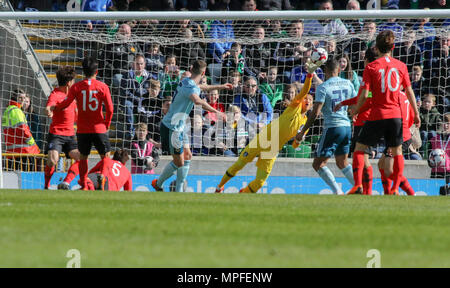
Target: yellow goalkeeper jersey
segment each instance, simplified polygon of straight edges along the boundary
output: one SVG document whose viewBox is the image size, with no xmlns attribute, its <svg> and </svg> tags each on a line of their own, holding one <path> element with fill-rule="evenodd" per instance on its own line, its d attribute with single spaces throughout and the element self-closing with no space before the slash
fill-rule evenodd
<svg viewBox="0 0 450 288">
<path fill-rule="evenodd" d="M 303 100 L 310 90 L 312 78 L 312 77 L 306 77 L 302 90 L 294 99 L 281 115 L 266 126 L 263 129 L 259 134 L 255 136 L 249 144 L 250 148 L 255 148 L 270 154 L 271 155 L 266 154 L 264 158 L 270 157 L 276 157 L 279 151 L 285 143 L 294 137 L 298 132 L 302 125 L 306 123 L 307 119 L 306 115 L 302 115 L 302 104 Z"/>
</svg>

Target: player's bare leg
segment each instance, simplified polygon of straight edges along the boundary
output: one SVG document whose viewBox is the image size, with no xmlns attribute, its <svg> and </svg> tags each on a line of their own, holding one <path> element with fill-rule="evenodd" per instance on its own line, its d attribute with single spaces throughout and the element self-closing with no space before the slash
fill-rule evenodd
<svg viewBox="0 0 450 288">
<path fill-rule="evenodd" d="M 378 164 L 379 172 L 380 170 L 381 179 L 383 187 L 384 195 L 388 195 L 389 194 L 392 183 L 391 179 L 389 177 L 392 172 L 393 161 L 392 157 L 387 157 L 383 154 L 381 158 L 379 159 Z"/>
<path fill-rule="evenodd" d="M 67 172 L 66 176 L 62 182 L 58 184 L 58 189 L 62 190 L 66 190 L 70 189 L 70 184 L 74 178 L 78 175 L 79 175 L 79 167 L 80 153 L 78 149 L 74 149 L 69 152 L 69 157 L 75 161 L 69 168 Z"/>
<path fill-rule="evenodd" d="M 44 176 L 45 180 L 44 189 L 48 189 L 51 178 L 53 175 L 55 171 L 55 167 L 58 162 L 59 158 L 59 154 L 57 150 L 51 150 L 49 151 L 48 152 L 48 156 L 46 165 L 44 169 Z"/>
</svg>

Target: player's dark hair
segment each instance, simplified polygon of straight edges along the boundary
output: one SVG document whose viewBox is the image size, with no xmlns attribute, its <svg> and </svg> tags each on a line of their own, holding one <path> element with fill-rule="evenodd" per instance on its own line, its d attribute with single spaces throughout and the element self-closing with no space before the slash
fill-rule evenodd
<svg viewBox="0 0 450 288">
<path fill-rule="evenodd" d="M 71 66 L 64 66 L 60 68 L 59 68 L 56 73 L 56 77 L 58 82 L 58 86 L 62 87 L 67 85 L 70 81 L 74 79 L 76 76 L 75 68 Z"/>
<path fill-rule="evenodd" d="M 201 75 L 206 68 L 207 66 L 206 62 L 202 60 L 197 60 L 193 63 L 191 71 L 193 73 L 191 74 L 200 75 Z"/>
<path fill-rule="evenodd" d="M 88 78 L 94 76 L 98 69 L 98 61 L 93 57 L 87 57 L 83 59 L 82 66 L 84 75 Z"/>
<path fill-rule="evenodd" d="M 113 160 L 118 161 L 122 161 L 123 157 L 127 156 L 129 155 L 129 151 L 126 149 L 115 150 L 113 157 Z"/>
<path fill-rule="evenodd" d="M 384 54 L 390 52 L 394 47 L 395 39 L 395 35 L 393 31 L 391 30 L 384 30 L 377 35 L 376 40 L 376 46 L 379 51 Z"/>
<path fill-rule="evenodd" d="M 325 64 L 325 72 L 331 73 L 338 69 L 339 67 L 339 63 L 336 58 L 333 57 L 329 57 L 329 58 Z"/>
<path fill-rule="evenodd" d="M 366 49 L 364 59 L 365 59 L 370 63 L 376 60 L 377 56 L 377 55 L 376 51 L 374 47 L 373 47 Z"/>
</svg>

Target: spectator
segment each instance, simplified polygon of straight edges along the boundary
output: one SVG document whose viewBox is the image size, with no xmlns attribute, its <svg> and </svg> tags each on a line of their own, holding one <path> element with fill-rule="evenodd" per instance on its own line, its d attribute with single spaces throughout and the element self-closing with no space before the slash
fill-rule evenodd
<svg viewBox="0 0 450 288">
<path fill-rule="evenodd" d="M 131 0 L 133 1 L 129 1 L 129 11 L 139 11 L 140 8 L 145 7 L 149 9 L 151 11 L 173 11 L 174 9 L 174 5 L 173 0 L 154 0 L 150 1 L 146 0 Z"/>
<path fill-rule="evenodd" d="M 425 150 L 426 146 L 426 142 L 430 139 L 436 136 L 436 132 L 438 128 L 438 124 L 440 117 L 439 111 L 435 108 L 436 102 L 436 97 L 432 94 L 425 94 L 422 100 L 422 103 L 420 109 L 421 126 L 420 127 L 420 134 L 422 141 L 422 146 Z"/>
<path fill-rule="evenodd" d="M 207 101 L 209 105 L 218 111 L 223 112 L 225 112 L 225 108 L 223 104 L 219 102 L 219 90 L 214 89 L 207 92 Z M 204 117 L 210 125 L 213 125 L 218 121 L 216 113 L 204 111 Z"/>
<path fill-rule="evenodd" d="M 194 113 L 194 115 L 192 118 L 192 134 L 191 133 L 187 133 L 188 135 L 192 135 L 191 140 L 190 140 L 192 152 L 192 155 L 196 156 L 209 155 L 209 153 L 208 148 L 204 146 L 203 140 L 203 136 L 207 130 L 208 128 L 204 123 L 202 115 L 199 113 Z M 190 131 L 189 129 L 186 130 Z"/>
<path fill-rule="evenodd" d="M 286 38 L 288 37 L 288 33 L 283 28 L 282 30 L 282 25 L 280 20 L 274 19 L 275 20 L 270 20 L 270 25 L 269 23 L 268 31 L 270 35 L 270 38 Z"/>
<path fill-rule="evenodd" d="M 141 50 L 140 47 L 130 40 L 132 36 L 131 31 L 131 27 L 127 24 L 121 24 L 116 37 L 116 43 L 106 45 L 100 52 L 99 59 L 99 71 L 104 80 L 107 81 L 112 78 L 112 83 L 113 87 L 118 88 L 121 82 L 122 74 L 131 69 L 130 64 L 134 62 L 136 55 L 141 54 Z M 110 82 L 106 84 L 111 84 Z"/>
<path fill-rule="evenodd" d="M 145 68 L 145 57 L 140 54 L 136 56 L 134 63 L 134 68 L 129 70 L 128 73 L 123 76 L 121 80 L 120 90 L 120 94 L 123 99 L 122 105 L 124 105 L 125 109 L 126 120 L 127 130 L 125 134 L 125 138 L 131 140 L 134 136 L 134 112 L 139 106 L 143 99 L 144 95 L 148 93 L 149 87 L 149 79 L 150 75 Z"/>
<path fill-rule="evenodd" d="M 140 102 L 138 105 L 137 110 L 138 122 L 148 123 L 153 114 L 154 114 L 161 110 L 162 100 L 159 96 L 161 90 L 160 87 L 160 83 L 158 80 L 150 79 L 149 82 L 149 88 L 147 93 L 142 97 Z"/>
<path fill-rule="evenodd" d="M 344 35 L 348 34 L 348 30 L 344 24 L 340 19 L 329 19 L 321 20 L 312 19 L 308 20 L 305 20 L 304 24 L 304 28 L 305 34 L 310 35 L 320 35 L 318 36 L 327 35 Z M 326 11 L 333 10 L 333 2 L 330 0 L 321 0 L 319 6 L 319 10 L 324 10 Z"/>
<path fill-rule="evenodd" d="M 404 36 L 405 41 L 394 47 L 393 56 L 406 64 L 410 73 L 413 66 L 418 65 L 422 66 L 422 60 L 421 49 L 415 44 L 416 36 L 416 32 L 410 29 L 405 31 Z"/>
<path fill-rule="evenodd" d="M 355 37 L 350 39 L 349 43 L 344 47 L 343 51 L 348 54 L 351 61 L 353 70 L 358 71 L 364 71 L 364 54 L 368 47 L 371 47 L 372 43 L 374 43 L 376 35 L 377 26 L 375 22 L 371 20 L 369 20 L 364 23 L 363 29 L 363 33 Z"/>
<path fill-rule="evenodd" d="M 86 12 L 105 12 L 110 8 L 112 8 L 113 4 L 113 0 L 83 0 L 81 7 L 81 11 Z M 95 28 L 101 30 L 104 28 L 102 27 L 105 23 L 104 21 L 100 20 L 90 21 L 92 20 L 83 21 L 83 23 L 85 23 L 88 30 L 92 30 Z"/>
<path fill-rule="evenodd" d="M 145 53 L 146 65 L 148 71 L 153 79 L 158 79 L 158 74 L 163 70 L 165 61 L 165 58 L 160 51 L 160 45 L 156 43 L 153 43 L 148 46 L 147 52 Z"/>
<path fill-rule="evenodd" d="M 422 75 L 423 71 L 421 67 L 416 65 L 412 67 L 412 72 L 411 76 L 412 80 L 411 82 L 412 88 L 416 97 L 417 106 L 420 107 L 421 105 L 421 101 L 423 92 L 422 91 L 423 87 L 424 79 Z"/>
<path fill-rule="evenodd" d="M 137 127 L 136 132 L 137 139 L 131 143 L 131 174 L 154 174 L 154 170 L 157 166 L 159 161 L 159 156 L 160 154 L 154 143 L 152 139 L 147 139 L 148 135 L 148 131 L 147 124 L 143 123 L 138 123 Z"/>
<path fill-rule="evenodd" d="M 29 95 L 25 93 L 26 94 L 19 94 L 18 99 L 19 103 L 21 104 L 21 108 L 24 113 L 31 132 L 39 148 L 42 149 L 43 141 L 43 132 L 41 128 L 41 118 L 39 114 L 34 111 L 34 107 L 31 102 L 31 99 Z"/>
<path fill-rule="evenodd" d="M 257 2 L 256 6 L 259 7 L 260 10 L 268 10 L 272 11 L 277 10 L 275 11 L 284 10 L 292 10 L 293 7 L 291 5 L 289 0 L 257 0 Z"/>
<path fill-rule="evenodd" d="M 274 51 L 273 57 L 275 61 L 276 66 L 281 67 L 279 73 L 283 75 L 286 79 L 290 79 L 290 74 L 293 67 L 301 62 L 302 53 L 308 49 L 306 43 L 302 38 L 304 29 L 303 28 L 303 22 L 300 20 L 295 20 L 290 23 L 288 30 L 289 37 L 292 38 L 293 42 L 289 42 L 279 41 L 276 45 Z"/>
<path fill-rule="evenodd" d="M 364 21 L 364 20 L 360 18 L 358 19 L 351 19 L 343 20 L 345 26 L 350 34 L 355 34 L 359 33 L 363 31 Z M 360 9 L 360 3 L 356 0 L 349 0 L 346 6 L 346 10 L 359 11 Z"/>
<path fill-rule="evenodd" d="M 226 132 L 227 141 L 230 141 L 227 139 L 232 139 L 233 143 L 229 149 L 235 156 L 239 155 L 241 151 L 248 143 L 249 139 L 248 132 L 245 128 L 245 122 L 242 118 L 241 111 L 239 107 L 234 105 L 230 105 L 228 109 L 229 115 L 232 114 L 227 119 L 229 125 L 227 125 L 228 130 Z M 227 156 L 233 156 L 231 155 L 224 155 Z M 223 140 L 225 143 L 229 143 Z"/>
<path fill-rule="evenodd" d="M 254 29 L 253 38 L 257 44 L 248 45 L 244 46 L 242 54 L 246 62 L 245 69 L 245 75 L 250 76 L 256 77 L 259 79 L 266 79 L 266 73 L 262 70 L 270 65 L 271 51 L 270 42 L 264 42 L 265 34 L 265 29 L 261 26 L 256 26 Z"/>
<path fill-rule="evenodd" d="M 172 97 L 167 97 L 162 100 L 162 105 L 160 110 L 153 114 L 149 117 L 147 122 L 148 126 L 148 129 L 150 138 L 159 143 L 160 141 L 160 125 L 161 121 L 163 118 L 167 113 L 172 102 Z"/>
<path fill-rule="evenodd" d="M 242 78 L 241 73 L 237 72 L 238 71 L 234 71 L 230 73 L 226 82 L 231 83 L 233 87 L 233 89 L 229 90 L 224 90 L 223 98 L 226 105 L 232 104 L 234 100 L 234 96 L 242 93 Z"/>
<path fill-rule="evenodd" d="M 11 92 L 10 101 L 8 106 L 3 113 L 2 118 L 2 123 L 5 151 L 7 153 L 34 154 L 39 154 L 40 150 L 35 141 L 28 125 L 24 112 L 20 109 L 21 105 L 19 101 L 19 96 L 26 94 L 22 89 L 16 89 Z M 9 157 L 7 157 L 8 163 L 7 167 L 10 169 L 20 170 L 22 171 L 33 170 L 33 158 L 25 156 L 23 157 L 14 157 L 11 162 Z M 28 165 L 29 162 L 32 165 Z"/>
<path fill-rule="evenodd" d="M 284 89 L 282 101 L 277 102 L 274 107 L 274 116 L 276 115 L 280 116 L 289 105 L 295 97 L 297 94 L 299 90 L 296 88 L 295 84 L 287 84 L 285 88 Z"/>
<path fill-rule="evenodd" d="M 419 8 L 423 8 L 428 7 L 431 9 L 441 9 L 450 8 L 449 5 L 448 1 L 444 0 L 422 0 L 420 1 L 419 2 Z"/>
<path fill-rule="evenodd" d="M 158 27 L 159 25 L 159 20 L 155 19 L 142 19 L 138 20 L 135 20 L 127 22 L 130 26 L 132 28 L 133 34 L 137 36 L 137 37 L 154 36 L 158 36 L 161 32 L 160 28 Z M 146 7 L 142 7 L 138 10 L 144 12 L 149 12 L 150 10 Z M 144 50 L 148 50 L 145 47 L 144 48 Z"/>
<path fill-rule="evenodd" d="M 430 151 L 434 149 L 441 149 L 445 151 L 446 157 L 446 163 L 444 167 L 438 167 L 432 168 L 431 173 L 431 178 L 444 178 L 450 174 L 450 145 L 448 145 L 450 141 L 450 113 L 443 114 L 443 120 L 440 126 L 439 132 L 435 136 L 430 139 L 431 148 Z"/>
<path fill-rule="evenodd" d="M 424 56 L 424 71 L 425 85 L 428 90 L 428 92 L 440 95 L 450 95 L 450 55 L 449 51 L 450 43 L 450 32 L 443 32 L 440 37 L 436 37 L 431 51 L 425 51 Z M 445 98 L 439 98 L 437 103 L 443 108 L 444 100 Z"/>
<path fill-rule="evenodd" d="M 382 23 L 377 27 L 378 29 L 378 33 L 385 30 L 391 30 L 394 32 L 395 38 L 395 44 L 401 43 L 403 40 L 403 26 L 397 23 L 396 19 L 395 18 L 391 18 L 386 21 Z M 397 4 L 392 4 L 386 7 L 386 9 L 399 9 Z"/>
<path fill-rule="evenodd" d="M 341 73 L 340 71 L 339 77 L 346 79 L 351 81 L 354 87 L 355 91 L 359 91 L 360 84 L 357 73 L 356 72 L 352 70 L 352 66 L 348 57 L 347 54 L 343 54 L 342 56 L 338 58 L 338 60 L 340 68 Z"/>
<path fill-rule="evenodd" d="M 283 96 L 283 86 L 282 82 L 278 76 L 278 68 L 275 66 L 270 66 L 268 69 L 268 74 L 265 80 L 259 86 L 260 91 L 267 96 L 270 102 L 272 107 L 275 107 L 276 103 L 282 100 Z"/>
<path fill-rule="evenodd" d="M 257 125 L 258 128 L 261 128 L 272 121 L 273 111 L 268 97 L 257 89 L 257 80 L 253 77 L 249 77 L 244 81 L 243 92 L 241 95 L 236 95 L 234 99 L 234 104 L 240 108 L 242 113 L 242 117 L 248 124 L 253 125 Z"/>
<path fill-rule="evenodd" d="M 165 52 L 166 50 L 166 55 L 171 54 L 175 55 L 177 59 L 180 59 L 180 69 L 184 70 L 188 70 L 194 61 L 198 59 L 205 59 L 205 54 L 204 50 L 201 46 L 198 41 L 193 41 L 192 39 L 193 35 L 192 31 L 188 28 L 184 28 L 179 31 L 180 38 L 184 39 L 188 42 L 183 42 L 172 46 L 166 47 Z"/>
<path fill-rule="evenodd" d="M 333 58 L 337 56 L 338 54 L 342 54 L 338 52 L 336 42 L 335 40 L 326 40 L 328 41 L 324 41 L 325 50 L 327 51 L 328 55 L 329 58 Z"/>
<path fill-rule="evenodd" d="M 219 40 L 215 42 L 208 42 L 208 55 L 213 58 L 213 63 L 222 63 L 224 58 L 228 54 L 224 54 L 230 49 L 235 37 L 232 22 L 231 20 L 215 20 L 210 24 L 210 28 L 208 32 L 209 38 Z M 222 5 L 221 12 L 225 7 Z"/>
<path fill-rule="evenodd" d="M 257 20 L 235 20 L 237 21 L 233 21 L 234 32 L 237 39 L 250 37 L 252 36 L 252 32 L 251 28 L 258 25 L 263 25 L 265 21 Z M 253 12 L 258 11 L 257 7 L 256 0 L 242 0 L 241 12 L 242 11 Z"/>
<path fill-rule="evenodd" d="M 186 71 L 180 69 L 177 63 L 177 59 L 175 55 L 169 55 L 166 59 L 165 63 L 164 72 L 159 74 L 158 78 L 161 84 L 162 89 L 161 93 L 163 98 L 168 97 L 168 96 L 173 97 L 175 92 L 176 88 L 181 80 L 181 76 Z"/>
<path fill-rule="evenodd" d="M 223 59 L 222 66 L 221 75 L 222 83 L 226 83 L 232 71 L 240 73 L 240 75 L 244 75 L 245 64 L 245 60 L 242 54 L 241 44 L 235 42 L 231 45 L 231 49 L 225 53 L 225 58 Z"/>
<path fill-rule="evenodd" d="M 418 19 L 417 24 L 416 22 L 412 28 L 412 29 L 416 31 L 418 38 L 416 42 L 417 45 L 423 53 L 425 51 L 430 51 L 432 50 L 432 46 L 435 39 L 436 33 L 435 29 L 433 25 L 430 21 L 430 18 L 420 18 L 422 19 Z M 427 8 L 425 8 L 425 10 L 430 10 Z"/>
</svg>

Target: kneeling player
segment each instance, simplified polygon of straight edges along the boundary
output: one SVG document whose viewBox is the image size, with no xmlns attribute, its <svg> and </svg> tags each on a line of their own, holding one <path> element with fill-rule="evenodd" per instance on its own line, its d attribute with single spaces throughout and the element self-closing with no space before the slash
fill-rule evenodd
<svg viewBox="0 0 450 288">
<path fill-rule="evenodd" d="M 248 186 L 240 190 L 240 193 L 256 193 L 263 185 L 270 174 L 280 148 L 297 134 L 298 130 L 306 121 L 306 112 L 312 101 L 311 97 L 306 97 L 311 87 L 311 81 L 314 72 L 319 66 L 308 61 L 306 65 L 308 73 L 303 87 L 301 91 L 281 115 L 280 117 L 274 120 L 262 129 L 250 142 L 241 153 L 238 160 L 228 169 L 216 189 L 216 193 L 220 193 L 224 191 L 224 185 L 242 169 L 247 164 L 253 161 L 255 157 L 258 157 L 257 166 L 257 172 L 256 179 L 249 183 Z"/>
<path fill-rule="evenodd" d="M 87 178 L 87 185 L 90 190 L 101 190 L 118 191 L 122 189 L 122 188 L 126 191 L 132 191 L 132 179 L 131 174 L 126 167 L 126 163 L 130 158 L 128 151 L 123 149 L 115 152 L 112 159 L 108 157 L 104 157 L 99 163 L 89 171 Z"/>
</svg>

